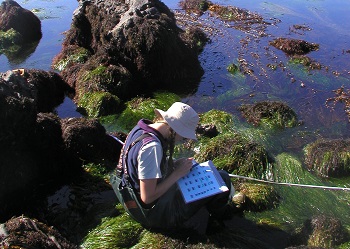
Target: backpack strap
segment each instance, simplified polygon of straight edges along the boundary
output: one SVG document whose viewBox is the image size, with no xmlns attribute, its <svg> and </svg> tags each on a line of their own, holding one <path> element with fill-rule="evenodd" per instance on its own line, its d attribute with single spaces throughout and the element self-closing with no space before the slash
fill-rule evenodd
<svg viewBox="0 0 350 249">
<path fill-rule="evenodd" d="M 140 141 L 142 141 L 144 138 L 152 136 L 150 133 L 144 133 L 136 139 L 124 150 L 125 143 L 123 146 L 119 162 L 117 166 L 117 176 L 118 174 L 121 179 L 124 174 L 124 176 L 125 184 L 129 184 L 128 180 L 129 178 L 128 170 L 127 167 L 128 153 L 133 146 Z M 124 167 L 122 166 L 124 165 Z M 124 164 L 123 163 L 124 161 Z"/>
</svg>

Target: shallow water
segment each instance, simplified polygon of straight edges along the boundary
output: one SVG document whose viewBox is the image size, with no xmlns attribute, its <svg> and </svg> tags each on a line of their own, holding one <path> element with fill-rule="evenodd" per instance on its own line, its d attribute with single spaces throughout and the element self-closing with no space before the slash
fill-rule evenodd
<svg viewBox="0 0 350 249">
<path fill-rule="evenodd" d="M 291 1 L 271 0 L 264 1 L 250 0 L 221 0 L 221 4 L 241 7 L 261 14 L 268 25 L 255 25 L 251 30 L 241 31 L 232 23 L 221 21 L 206 14 L 200 17 L 195 18 L 198 25 L 211 30 L 210 35 L 211 41 L 199 57 L 205 72 L 196 92 L 189 96 L 183 96 L 183 101 L 189 103 L 199 112 L 204 112 L 214 108 L 230 112 L 238 116 L 237 107 L 244 103 L 251 103 L 261 100 L 281 100 L 286 102 L 297 112 L 299 119 L 303 121 L 302 125 L 260 138 L 275 157 L 286 152 L 296 156 L 302 163 L 302 147 L 320 137 L 333 138 L 345 138 L 350 136 L 349 122 L 342 105 L 338 104 L 334 111 L 325 106 L 326 99 L 333 96 L 332 90 L 336 89 L 343 85 L 347 88 L 350 82 L 350 31 L 350 16 L 347 12 L 350 8 L 350 1 L 338 0 L 295 0 Z M 8 60 L 5 55 L 0 55 L 0 72 L 18 68 L 33 68 L 50 70 L 51 61 L 60 50 L 64 31 L 69 29 L 73 12 L 77 5 L 75 1 L 69 2 L 62 0 L 33 0 L 17 2 L 24 8 L 35 9 L 42 22 L 43 37 L 34 52 L 22 58 Z M 350 193 L 278 187 L 279 191 L 283 198 L 281 206 L 273 211 L 246 215 L 252 219 L 283 223 L 289 229 L 288 224 L 296 226 L 312 215 L 323 213 L 332 214 L 342 219 L 346 226 L 350 226 L 349 208 Z M 323 65 L 323 69 L 307 71 L 302 66 L 289 64 L 287 55 L 267 44 L 276 37 L 286 37 L 300 39 L 320 44 L 319 50 L 307 55 Z M 307 184 L 326 184 L 349 187 L 348 179 L 322 181 L 302 169 L 302 164 L 297 170 L 295 165 L 289 167 L 288 160 L 283 159 L 277 175 L 283 181 Z M 249 75 L 230 75 L 226 68 L 231 63 L 237 63 L 238 58 L 244 59 L 253 73 Z M 58 108 L 58 112 L 61 117 L 77 116 L 72 102 L 66 99 L 65 103 Z M 179 8 L 177 0 L 166 0 L 165 3 L 177 13 Z M 241 131 L 249 133 L 251 127 L 239 119 Z M 310 30 L 295 30 L 292 25 L 304 25 Z"/>
<path fill-rule="evenodd" d="M 69 5 L 65 0 L 25 0 L 16 2 L 24 8 L 33 11 L 38 16 L 41 21 L 43 36 L 38 45 L 32 53 L 28 54 L 23 54 L 17 58 L 12 58 L 8 59 L 5 55 L 0 55 L 0 72 L 4 72 L 8 70 L 19 68 L 33 68 L 46 70 L 50 70 L 53 57 L 58 54 L 61 49 L 61 45 L 64 38 L 63 32 L 67 31 L 69 29 L 72 18 L 73 11 L 75 10 L 78 5 L 78 1 L 69 1 Z"/>
</svg>

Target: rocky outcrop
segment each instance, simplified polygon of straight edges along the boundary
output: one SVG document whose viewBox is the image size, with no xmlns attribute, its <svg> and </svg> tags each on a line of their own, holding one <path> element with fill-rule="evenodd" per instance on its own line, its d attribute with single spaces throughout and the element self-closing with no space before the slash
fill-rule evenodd
<svg viewBox="0 0 350 249">
<path fill-rule="evenodd" d="M 112 168 L 118 160 L 121 144 L 106 134 L 104 127 L 95 120 L 75 119 L 62 120 L 53 112 L 55 107 L 63 101 L 65 93 L 70 92 L 70 88 L 57 73 L 38 70 L 24 70 L 20 69 L 0 74 L 0 114 L 1 118 L 0 127 L 0 214 L 1 220 L 12 216 L 25 209 L 26 205 L 33 202 L 33 197 L 47 191 L 51 191 L 58 184 L 62 184 L 71 176 L 75 176 L 80 170 L 83 162 L 96 162 Z"/>
<path fill-rule="evenodd" d="M 60 66 L 62 76 L 70 85 L 76 89 L 76 103 L 87 94 L 93 92 L 109 92 L 122 100 L 126 100 L 139 94 L 146 94 L 161 89 L 180 91 L 193 91 L 197 86 L 203 71 L 198 60 L 198 49 L 195 40 L 199 38 L 198 30 L 192 29 L 185 32 L 177 27 L 173 13 L 160 1 L 156 0 L 118 1 L 106 0 L 108 1 L 81 1 L 79 7 L 74 14 L 72 28 L 67 32 L 62 51 L 54 60 L 54 66 Z M 85 51 L 82 56 L 81 51 Z"/>
<path fill-rule="evenodd" d="M 12 29 L 16 31 L 21 35 L 23 39 L 23 43 L 25 42 L 29 42 L 33 41 L 40 40 L 42 36 L 41 27 L 41 22 L 35 14 L 28 10 L 23 8 L 16 2 L 12 0 L 6 0 L 1 3 L 0 10 L 0 17 L 1 15 L 0 24 L 0 30 L 5 31 Z"/>
</svg>

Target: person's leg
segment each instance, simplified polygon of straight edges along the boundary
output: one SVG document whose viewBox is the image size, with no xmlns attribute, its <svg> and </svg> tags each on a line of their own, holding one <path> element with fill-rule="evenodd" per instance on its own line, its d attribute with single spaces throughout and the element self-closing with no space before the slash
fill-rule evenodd
<svg viewBox="0 0 350 249">
<path fill-rule="evenodd" d="M 219 172 L 229 190 L 229 191 L 224 192 L 214 196 L 208 200 L 206 206 L 211 215 L 217 218 L 222 219 L 227 219 L 231 218 L 234 212 L 233 209 L 232 203 L 232 199 L 235 193 L 235 191 L 228 173 L 225 171 L 220 170 Z"/>
<path fill-rule="evenodd" d="M 223 171 L 219 171 L 219 172 L 229 189 L 230 190 L 225 192 L 205 198 L 189 203 L 185 203 L 181 192 L 176 183 L 161 197 L 159 199 L 153 208 L 149 210 L 148 215 L 148 219 L 150 223 L 153 227 L 160 227 L 165 228 L 180 227 L 200 210 L 201 208 L 205 207 L 209 212 L 211 214 L 215 216 L 220 217 L 226 214 L 227 207 L 231 200 L 234 194 L 234 190 L 229 176 L 227 172 Z"/>
</svg>

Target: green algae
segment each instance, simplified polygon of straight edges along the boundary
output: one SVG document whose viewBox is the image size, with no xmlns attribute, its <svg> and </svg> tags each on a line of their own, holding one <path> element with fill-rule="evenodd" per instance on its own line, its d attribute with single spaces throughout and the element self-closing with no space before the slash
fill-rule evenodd
<svg viewBox="0 0 350 249">
<path fill-rule="evenodd" d="M 86 62 L 90 56 L 91 55 L 89 51 L 87 49 L 80 47 L 79 47 L 76 49 L 66 56 L 66 57 L 54 62 L 52 66 L 53 68 L 59 71 L 63 71 L 66 67 L 72 64 L 78 63 L 82 64 Z"/>
<path fill-rule="evenodd" d="M 234 75 L 235 74 L 239 72 L 239 68 L 236 64 L 232 63 L 227 66 L 227 70 L 229 73 Z"/>
<path fill-rule="evenodd" d="M 88 72 L 84 75 L 83 80 L 84 81 L 96 80 L 96 78 L 100 79 L 98 81 L 108 82 L 112 82 L 112 80 L 111 75 L 110 75 L 106 73 L 107 69 L 107 67 L 102 65 L 99 65 L 94 69 Z"/>
<path fill-rule="evenodd" d="M 88 249 L 95 249 L 126 248 L 130 248 L 134 245 L 138 243 L 141 233 L 143 229 L 141 225 L 135 221 L 126 213 L 125 213 L 115 217 L 107 217 L 102 219 L 100 225 L 99 225 L 91 231 L 89 233 L 84 239 L 81 248 Z"/>
<path fill-rule="evenodd" d="M 164 235 L 157 233 L 144 230 L 141 235 L 141 239 L 140 240 L 137 244 L 132 247 L 132 249 L 152 248 L 153 249 L 161 249 L 165 247 L 167 243 L 167 239 Z"/>
<path fill-rule="evenodd" d="M 271 129 L 279 129 L 295 127 L 298 123 L 298 119 L 296 114 L 293 109 L 286 104 L 282 102 L 276 101 L 262 101 L 254 104 L 247 104 L 240 106 L 240 110 L 242 114 L 247 120 L 247 122 L 251 123 L 256 126 L 263 126 L 267 127 Z"/>
<path fill-rule="evenodd" d="M 83 94 L 79 100 L 78 104 L 78 108 L 83 109 L 86 114 L 90 117 L 96 117 L 105 116 L 110 114 L 117 113 L 120 108 L 120 99 L 116 96 L 108 92 L 88 92 L 84 94 Z"/>
<path fill-rule="evenodd" d="M 220 133 L 224 133 L 233 130 L 234 124 L 233 116 L 227 112 L 214 109 L 211 110 L 200 115 L 200 123 L 204 125 L 205 124 L 211 124 L 215 125 L 217 129 Z"/>
<path fill-rule="evenodd" d="M 254 212 L 258 212 L 270 209 L 277 207 L 280 198 L 273 186 L 264 184 L 248 183 L 240 183 L 237 188 L 236 184 L 235 186 L 237 191 L 238 191 L 246 195 L 247 199 L 246 200 L 246 206 L 245 210 L 251 211 Z"/>
<path fill-rule="evenodd" d="M 12 28 L 6 31 L 1 31 L 0 29 L 0 54 L 5 52 L 5 49 L 10 51 L 6 51 L 8 52 L 13 52 L 13 53 L 17 51 L 21 48 L 22 39 L 22 35 L 18 32 Z"/>
<path fill-rule="evenodd" d="M 155 92 L 152 97 L 136 97 L 129 101 L 125 103 L 125 107 L 123 111 L 119 114 L 106 117 L 102 118 L 101 121 L 104 125 L 108 131 L 121 131 L 127 133 L 134 127 L 141 118 L 153 120 L 155 116 L 154 109 L 160 109 L 166 111 L 175 101 L 180 101 L 180 97 L 174 93 L 166 92 Z"/>
<path fill-rule="evenodd" d="M 277 208 L 259 213 L 246 213 L 248 219 L 252 219 L 257 222 L 262 219 L 269 220 L 273 223 L 280 224 L 280 228 L 291 233 L 295 232 L 295 230 L 303 225 L 305 221 L 311 217 L 316 213 L 339 218 L 345 224 L 349 224 L 350 218 L 348 210 L 349 200 L 350 196 L 344 192 L 325 190 L 313 188 L 309 188 L 282 186 L 275 185 L 275 189 L 282 198 Z M 323 186 L 321 185 L 329 186 L 329 183 L 323 181 L 303 168 L 301 162 L 295 157 L 286 153 L 281 153 L 276 158 L 276 162 L 274 165 L 274 171 L 275 181 L 279 182 L 316 185 Z"/>
<path fill-rule="evenodd" d="M 226 134 L 221 134 L 201 144 L 199 153 L 195 155 L 195 159 L 200 162 L 210 160 L 219 168 L 227 171 L 231 173 L 260 178 L 264 177 L 270 161 L 268 154 L 264 147 L 254 141 L 246 139 L 245 137 L 238 133 L 224 133 Z"/>
<path fill-rule="evenodd" d="M 304 148 L 305 156 L 305 162 L 309 169 L 314 171 L 321 176 L 325 176 L 326 177 L 330 176 L 334 177 L 338 176 L 339 177 L 348 176 L 350 173 L 350 154 L 349 150 L 350 142 L 349 140 L 337 139 L 332 140 L 318 140 L 313 143 L 309 144 Z"/>
<path fill-rule="evenodd" d="M 84 164 L 83 167 L 84 170 L 94 177 L 96 177 L 102 180 L 108 179 L 109 177 L 109 170 L 101 164 L 90 163 L 88 164 Z"/>
</svg>

